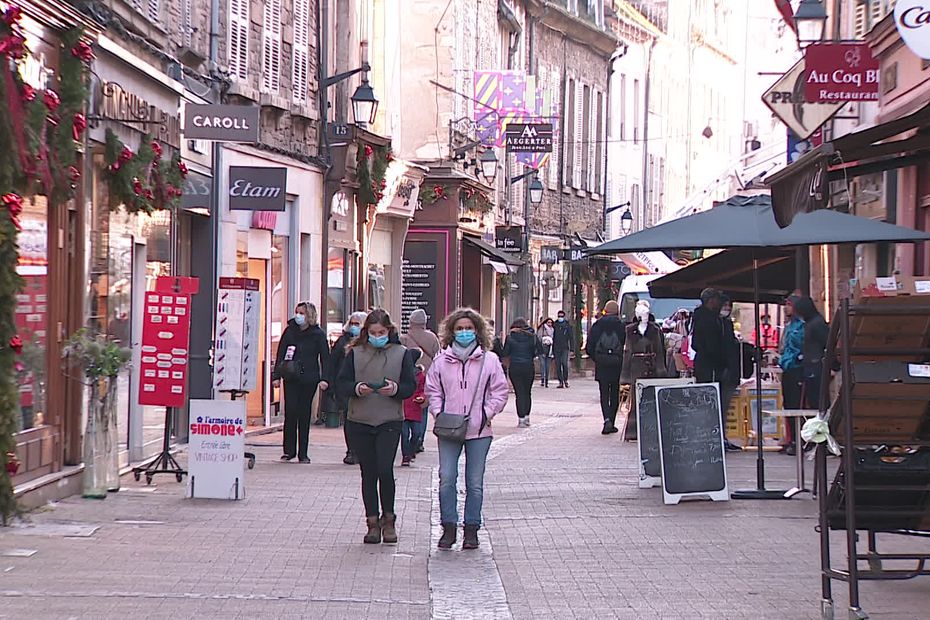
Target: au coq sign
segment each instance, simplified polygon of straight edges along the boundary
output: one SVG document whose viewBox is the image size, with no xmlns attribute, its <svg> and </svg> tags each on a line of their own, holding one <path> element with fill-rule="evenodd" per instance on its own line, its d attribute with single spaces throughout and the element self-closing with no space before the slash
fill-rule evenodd
<svg viewBox="0 0 930 620">
<path fill-rule="evenodd" d="M 930 60 L 930 0 L 898 0 L 895 6 L 894 17 L 898 31 L 908 48 L 921 58 Z"/>
<path fill-rule="evenodd" d="M 869 45 L 864 43 L 822 43 L 808 46 L 805 51 L 805 99 L 811 103 L 826 103 L 852 101 L 877 101 L 879 94 L 879 61 L 873 57 Z"/>
<path fill-rule="evenodd" d="M 230 210 L 273 211 L 284 211 L 286 206 L 287 168 L 255 167 L 239 167 L 231 166 L 229 170 L 229 179 L 228 194 Z"/>
</svg>

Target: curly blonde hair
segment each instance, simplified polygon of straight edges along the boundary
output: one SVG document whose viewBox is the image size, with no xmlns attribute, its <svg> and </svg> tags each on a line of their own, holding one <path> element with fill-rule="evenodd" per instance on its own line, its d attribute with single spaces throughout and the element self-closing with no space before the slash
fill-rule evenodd
<svg viewBox="0 0 930 620">
<path fill-rule="evenodd" d="M 451 346 L 454 341 L 454 327 L 457 322 L 462 319 L 470 319 L 475 326 L 476 330 L 477 341 L 480 347 L 486 351 L 490 351 L 492 347 L 492 337 L 489 329 L 487 320 L 478 312 L 470 308 L 459 308 L 446 317 L 442 323 L 439 336 L 442 347 L 445 348 Z"/>
</svg>

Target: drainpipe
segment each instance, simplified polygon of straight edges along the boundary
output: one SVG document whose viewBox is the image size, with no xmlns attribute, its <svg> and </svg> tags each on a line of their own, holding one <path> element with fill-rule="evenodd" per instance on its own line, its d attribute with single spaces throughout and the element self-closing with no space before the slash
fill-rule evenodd
<svg viewBox="0 0 930 620">
<path fill-rule="evenodd" d="M 317 37 L 319 108 L 320 117 L 318 143 L 322 146 L 321 156 L 325 164 L 323 176 L 322 233 L 321 277 L 320 306 L 319 310 L 325 322 L 328 282 L 329 232 L 332 196 L 336 193 L 332 188 L 334 180 L 330 178 L 332 169 L 332 155 L 328 137 L 328 109 L 329 105 L 328 90 L 325 84 L 325 78 L 328 74 L 329 56 L 328 52 L 329 38 L 329 0 L 321 0 L 318 4 L 318 20 Z M 348 266 L 344 264 L 344 274 Z"/>
<path fill-rule="evenodd" d="M 648 175 L 649 139 L 649 107 L 651 84 L 651 77 L 653 54 L 658 38 L 653 38 L 648 54 L 646 72 L 644 83 L 644 98 L 643 145 L 643 158 L 642 193 L 641 208 L 642 212 L 640 225 L 645 229 L 646 198 L 648 194 L 647 188 L 649 180 Z"/>
<path fill-rule="evenodd" d="M 602 231 L 609 234 L 607 209 L 612 206 L 612 198 L 608 192 L 609 151 L 611 143 L 610 138 L 613 134 L 611 125 L 612 119 L 611 109 L 612 103 L 612 77 L 615 72 L 614 63 L 625 56 L 628 50 L 627 44 L 623 43 L 621 48 L 615 51 L 609 59 L 607 71 L 607 85 L 605 109 L 604 155 L 603 174 L 603 204 Z M 601 140 L 601 135 L 596 138 Z"/>
</svg>

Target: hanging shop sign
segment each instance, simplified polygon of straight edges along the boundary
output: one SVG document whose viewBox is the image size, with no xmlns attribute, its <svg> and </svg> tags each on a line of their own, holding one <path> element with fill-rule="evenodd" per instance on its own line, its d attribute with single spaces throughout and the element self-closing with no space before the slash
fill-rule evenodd
<svg viewBox="0 0 930 620">
<path fill-rule="evenodd" d="M 214 385 L 216 390 L 222 392 L 250 392 L 256 388 L 259 341 L 260 301 L 260 284 L 258 279 L 222 277 L 219 284 L 215 331 L 216 339 L 214 361 Z"/>
<path fill-rule="evenodd" d="M 284 211 L 286 206 L 287 168 L 230 166 L 229 171 L 229 179 L 228 194 L 230 210 L 273 211 Z"/>
<path fill-rule="evenodd" d="M 139 404 L 172 407 L 183 407 L 186 401 L 191 315 L 190 295 L 184 292 L 156 291 L 145 293 L 145 297 L 139 379 Z M 171 286 L 161 286 L 157 288 L 170 290 Z M 176 278 L 164 278 L 172 281 Z"/>
<path fill-rule="evenodd" d="M 563 260 L 574 262 L 587 262 L 587 257 L 584 247 L 576 246 L 578 247 L 573 247 L 563 250 Z"/>
<path fill-rule="evenodd" d="M 250 143 L 259 141 L 260 120 L 259 115 L 261 109 L 257 106 L 249 106 L 214 104 L 186 104 L 185 109 L 184 135 L 185 139 L 207 140 L 223 142 L 245 142 Z"/>
<path fill-rule="evenodd" d="M 553 149 L 553 123 L 539 123 L 529 124 L 511 123 L 506 126 L 505 144 L 510 153 L 551 153 Z"/>
<path fill-rule="evenodd" d="M 763 101 L 781 121 L 801 139 L 805 139 L 811 135 L 842 108 L 844 101 L 824 103 L 809 103 L 804 95 L 806 85 L 805 80 L 804 60 L 802 59 L 780 78 L 763 96 Z"/>
<path fill-rule="evenodd" d="M 540 253 L 540 263 L 548 265 L 556 264 L 560 261 L 562 252 L 560 247 L 556 246 L 542 246 Z"/>
<path fill-rule="evenodd" d="M 498 226 L 495 230 L 495 247 L 502 252 L 510 254 L 518 254 L 523 252 L 523 228 L 516 226 Z"/>
<path fill-rule="evenodd" d="M 894 11 L 894 17 L 898 32 L 909 49 L 922 59 L 930 60 L 930 3 L 925 0 L 897 0 Z"/>
<path fill-rule="evenodd" d="M 868 43 L 820 43 L 807 46 L 805 53 L 804 64 L 806 73 L 805 98 L 808 103 L 823 103 L 857 101 L 877 101 L 879 97 L 880 68 L 878 59 L 874 58 Z"/>
<path fill-rule="evenodd" d="M 630 267 L 623 261 L 610 261 L 610 279 L 613 281 L 622 281 L 627 276 L 631 275 L 632 272 Z"/>
<path fill-rule="evenodd" d="M 128 125 L 146 133 L 166 144 L 175 148 L 180 148 L 180 121 L 177 115 L 171 114 L 154 106 L 138 95 L 123 89 L 118 83 L 111 81 L 98 82 L 100 91 L 92 99 L 92 115 L 87 119 L 93 121 L 110 121 Z"/>
<path fill-rule="evenodd" d="M 194 209 L 210 211 L 212 199 L 212 178 L 196 171 L 190 170 L 183 184 L 183 194 L 181 200 L 181 208 L 189 210 Z"/>
</svg>

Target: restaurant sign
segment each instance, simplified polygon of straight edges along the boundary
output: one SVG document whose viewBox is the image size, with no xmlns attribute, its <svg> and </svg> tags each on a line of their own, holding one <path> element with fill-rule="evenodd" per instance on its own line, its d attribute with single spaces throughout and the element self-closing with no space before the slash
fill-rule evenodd
<svg viewBox="0 0 930 620">
<path fill-rule="evenodd" d="M 806 49 L 804 62 L 806 71 L 805 98 L 809 103 L 826 103 L 856 101 L 877 101 L 879 97 L 879 61 L 873 57 L 870 47 L 867 43 L 830 42 L 809 45 Z"/>
<path fill-rule="evenodd" d="M 922 59 L 930 60 L 930 3 L 926 0 L 897 0 L 894 11 L 894 18 L 899 34 L 909 49 Z"/>
</svg>

